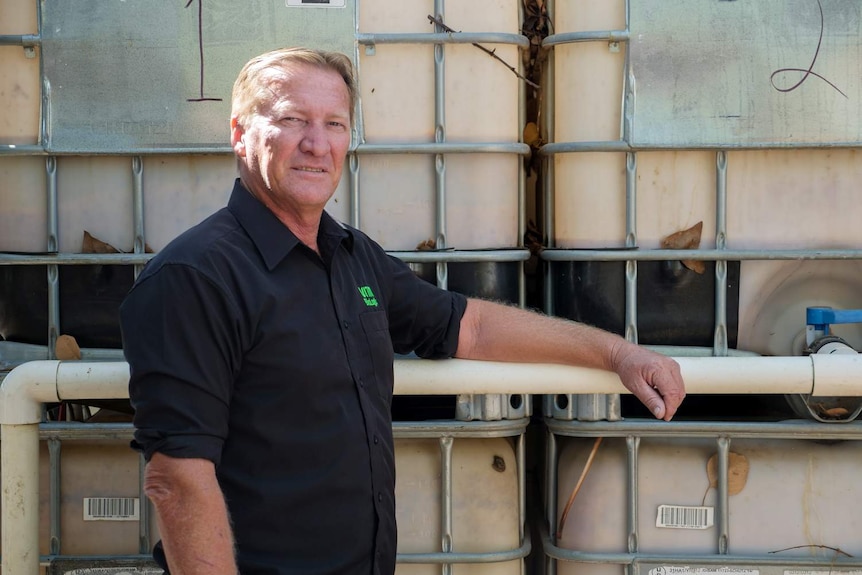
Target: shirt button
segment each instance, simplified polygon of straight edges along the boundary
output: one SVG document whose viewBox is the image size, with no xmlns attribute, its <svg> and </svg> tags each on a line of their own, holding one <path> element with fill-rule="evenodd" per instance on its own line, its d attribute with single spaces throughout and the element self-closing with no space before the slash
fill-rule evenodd
<svg viewBox="0 0 862 575">
<path fill-rule="evenodd" d="M 378 493 L 377 497 L 379 502 L 382 502 L 383 496 L 382 498 L 382 493 L 378 492 Z"/>
<path fill-rule="evenodd" d="M 379 438 L 376 436 L 374 436 L 373 441 L 373 442 L 376 446 L 379 442 Z"/>
<path fill-rule="evenodd" d="M 361 388 L 364 388 L 364 381 L 362 379 L 358 379 L 358 383 Z"/>
<path fill-rule="evenodd" d="M 350 325 L 350 323 L 346 320 L 343 321 L 343 326 L 345 329 L 349 329 Z"/>
</svg>

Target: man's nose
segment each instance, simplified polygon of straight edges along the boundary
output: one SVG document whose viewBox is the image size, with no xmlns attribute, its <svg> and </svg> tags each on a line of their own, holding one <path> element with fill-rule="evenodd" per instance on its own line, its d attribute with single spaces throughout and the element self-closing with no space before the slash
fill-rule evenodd
<svg viewBox="0 0 862 575">
<path fill-rule="evenodd" d="M 329 143 L 325 127 L 326 126 L 309 123 L 305 127 L 300 145 L 300 150 L 305 153 L 309 153 L 317 156 L 326 154 L 329 150 Z"/>
</svg>

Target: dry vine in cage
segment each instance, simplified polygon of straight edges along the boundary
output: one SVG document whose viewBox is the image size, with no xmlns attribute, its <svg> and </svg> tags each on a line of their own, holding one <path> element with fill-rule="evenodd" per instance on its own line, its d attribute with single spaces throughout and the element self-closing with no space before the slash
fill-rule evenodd
<svg viewBox="0 0 862 575">
<path fill-rule="evenodd" d="M 524 12 L 524 20 L 521 31 L 530 41 L 529 49 L 523 52 L 524 69 L 527 71 L 526 75 L 535 84 L 540 84 L 541 72 L 547 57 L 547 50 L 542 48 L 542 42 L 549 34 L 552 26 L 547 14 L 545 0 L 523 0 Z"/>
<path fill-rule="evenodd" d="M 547 36 L 552 33 L 553 25 L 548 17 L 545 0 L 522 0 L 524 17 L 521 29 L 521 33 L 529 39 L 529 47 L 521 52 L 523 61 L 522 66 L 527 77 L 536 88 L 527 91 L 526 112 L 526 124 L 523 130 L 523 141 L 531 147 L 532 153 L 526 164 L 528 174 L 540 172 L 540 158 L 538 151 L 545 143 L 541 128 L 542 95 L 541 83 L 542 73 L 548 57 L 548 50 L 542 47 L 542 43 Z"/>
</svg>

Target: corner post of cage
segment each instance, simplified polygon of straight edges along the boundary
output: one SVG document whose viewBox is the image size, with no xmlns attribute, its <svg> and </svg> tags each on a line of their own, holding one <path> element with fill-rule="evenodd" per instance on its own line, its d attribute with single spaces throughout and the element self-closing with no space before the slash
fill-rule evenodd
<svg viewBox="0 0 862 575">
<path fill-rule="evenodd" d="M 546 452 L 545 502 L 545 512 L 547 529 L 549 538 L 552 542 L 556 542 L 557 536 L 557 487 L 558 477 L 557 440 L 553 430 L 545 425 L 546 439 Z M 546 559 L 545 563 L 546 575 L 556 575 L 556 559 L 546 554 Z"/>
<path fill-rule="evenodd" d="M 17 367 L 8 374 L 0 386 L 0 432 L 2 436 L 0 443 L 0 482 L 2 486 L 2 502 L 0 516 L 2 523 L 2 571 L 4 575 L 37 575 L 39 568 L 39 426 L 42 416 L 42 403 L 50 401 L 58 401 L 57 384 L 57 372 L 60 362 L 53 360 L 26 363 Z"/>
<path fill-rule="evenodd" d="M 728 263 L 726 259 L 716 260 L 715 267 L 715 318 L 713 350 L 713 356 L 728 356 L 727 296 Z M 727 232 L 727 151 L 719 150 L 716 155 L 716 227 L 715 250 L 726 250 Z"/>
<path fill-rule="evenodd" d="M 434 70 L 435 144 L 446 143 L 445 94 L 445 43 L 434 43 Z M 436 210 L 435 215 L 436 237 L 436 249 L 442 249 L 447 248 L 446 186 L 446 158 L 444 153 L 438 152 L 434 154 L 435 177 L 435 194 Z M 444 261 L 438 261 L 436 265 L 437 285 L 442 289 L 448 289 L 448 264 Z M 434 0 L 435 18 L 444 23 L 445 0 Z M 439 25 L 435 23 L 435 31 L 440 32 L 446 31 Z"/>
</svg>

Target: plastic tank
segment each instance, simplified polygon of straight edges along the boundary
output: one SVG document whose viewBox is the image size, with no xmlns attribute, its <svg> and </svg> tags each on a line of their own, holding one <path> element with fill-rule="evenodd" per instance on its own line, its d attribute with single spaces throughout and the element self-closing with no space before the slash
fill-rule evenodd
<svg viewBox="0 0 862 575">
<path fill-rule="evenodd" d="M 484 553 L 510 551 L 519 548 L 518 474 L 514 450 L 508 439 L 459 439 L 454 440 L 452 450 L 452 551 L 463 553 Z M 434 439 L 397 439 L 396 444 L 396 512 L 398 524 L 398 553 L 440 553 L 442 540 L 441 457 L 438 441 Z M 457 564 L 453 566 L 453 574 L 520 574 L 522 561 L 515 560 L 501 563 Z M 401 563 L 395 571 L 400 575 L 434 575 L 440 572 L 440 566 L 431 564 L 418 565 Z"/>
<path fill-rule="evenodd" d="M 856 249 L 862 242 L 862 233 L 856 211 L 845 207 L 855 205 L 860 171 L 859 152 L 854 149 L 772 149 L 727 152 L 727 221 L 726 245 L 727 249 Z M 740 262 L 738 348 L 765 354 L 788 355 L 800 353 L 806 306 L 823 305 L 840 309 L 858 308 L 862 266 L 859 261 L 745 261 Z M 636 246 L 656 250 L 664 237 L 703 221 L 701 249 L 716 248 L 716 151 L 669 150 L 636 152 Z M 554 142 L 620 141 L 621 136 L 627 42 L 591 41 L 554 46 L 555 102 Z M 555 247 L 576 249 L 622 248 L 626 247 L 626 154 L 622 152 L 584 152 L 555 154 Z M 554 18 L 556 33 L 626 29 L 624 1 L 556 2 Z M 835 330 L 857 349 L 862 343 L 860 326 L 840 326 Z M 700 304 L 711 314 L 713 303 Z"/>
<path fill-rule="evenodd" d="M 15 114 L 5 113 L 0 116 L 0 142 L 20 145 L 36 143 L 38 136 L 41 98 L 40 93 L 39 59 L 34 52 L 30 58 L 20 46 L 0 46 L 0 68 L 3 80 L 0 89 L 0 109 L 5 111 L 14 110 Z M 11 35 L 38 34 L 36 3 L 29 0 L 11 0 L 0 5 L 0 35 Z"/>
<path fill-rule="evenodd" d="M 360 49 L 359 74 L 366 143 L 373 144 L 435 143 L 435 49 L 433 44 L 382 44 Z M 445 159 L 447 246 L 459 249 L 504 248 L 518 246 L 518 169 L 520 157 L 510 153 L 446 154 Z M 413 250 L 423 241 L 436 239 L 435 218 L 435 156 L 431 154 L 360 155 L 360 226 L 389 250 Z M 445 73 L 443 96 L 445 111 L 445 142 L 519 142 L 519 79 L 504 65 L 471 44 L 447 44 L 443 50 Z M 369 34 L 434 33 L 434 28 L 427 16 L 435 14 L 433 1 L 365 0 L 359 3 L 359 32 Z M 445 3 L 444 23 L 456 31 L 519 34 L 519 3 L 515 0 L 451 0 Z M 516 67 L 520 57 L 517 46 L 488 44 L 498 57 Z"/>
<path fill-rule="evenodd" d="M 123 517 L 136 509 L 140 516 L 138 454 L 130 449 L 127 442 L 89 440 L 85 441 L 64 441 L 60 450 L 60 552 L 64 555 L 133 555 L 139 552 L 139 521 L 130 517 Z M 50 524 L 51 505 L 50 500 L 50 460 L 46 443 L 42 442 L 40 448 L 40 506 L 39 553 L 45 555 L 49 554 L 51 537 Z M 157 534 L 153 520 L 151 538 L 154 543 Z"/>
<path fill-rule="evenodd" d="M 829 560 L 836 548 L 855 556 L 862 552 L 858 536 L 861 521 L 852 513 L 847 513 L 847 504 L 861 496 L 858 475 L 862 470 L 859 442 L 820 442 L 797 440 L 756 440 L 734 439 L 730 445 L 731 454 L 743 455 L 748 467 L 747 480 L 737 485 L 739 492 L 730 491 L 728 555 L 775 554 L 775 558 L 816 556 Z M 660 505 L 716 508 L 717 493 L 707 472 L 708 462 L 716 453 L 715 439 L 641 439 L 638 458 L 638 552 L 662 554 L 709 555 L 718 553 L 718 537 L 716 524 L 704 529 L 656 527 Z M 605 438 L 598 450 L 592 466 L 568 514 L 558 546 L 585 552 L 627 552 L 627 454 L 625 438 Z M 567 439 L 560 444 L 557 525 L 563 509 L 583 469 L 594 439 Z M 559 574 L 623 574 L 623 566 L 557 561 Z"/>
<path fill-rule="evenodd" d="M 121 518 L 121 514 L 136 510 L 136 518 L 141 516 L 139 493 L 139 455 L 130 449 L 126 441 L 106 440 L 62 441 L 60 452 L 60 551 L 63 556 L 101 555 L 135 555 L 139 553 L 139 521 L 135 518 Z M 452 442 L 452 551 L 459 553 L 487 553 L 509 551 L 519 548 L 518 470 L 512 443 L 506 439 L 481 439 L 459 438 Z M 395 445 L 397 474 L 396 489 L 396 511 L 399 528 L 398 553 L 440 553 L 442 542 L 441 452 L 438 439 L 397 439 Z M 40 554 L 50 554 L 50 465 L 47 445 L 42 441 L 40 457 Z M 521 560 L 500 563 L 455 565 L 453 572 L 465 574 L 520 574 Z M 401 575 L 439 574 L 439 564 L 400 564 L 396 571 Z M 151 516 L 151 545 L 159 538 L 155 519 Z"/>
</svg>

